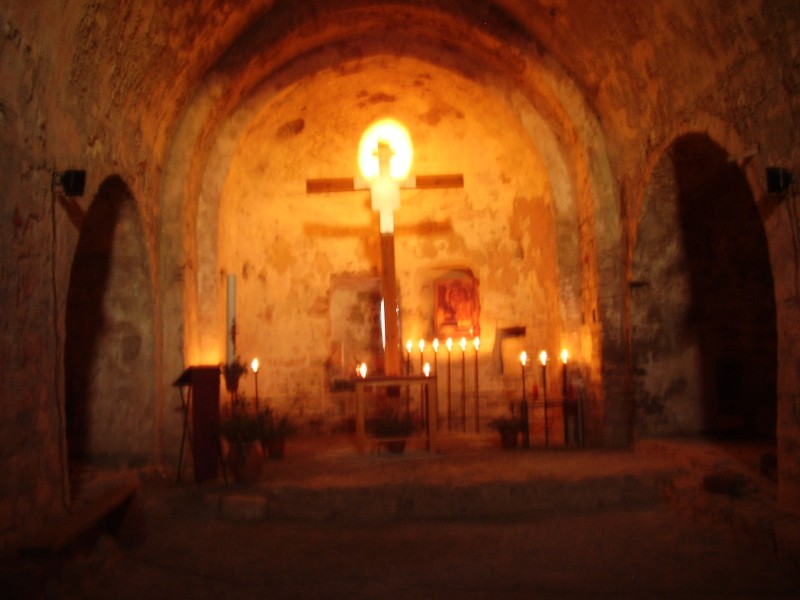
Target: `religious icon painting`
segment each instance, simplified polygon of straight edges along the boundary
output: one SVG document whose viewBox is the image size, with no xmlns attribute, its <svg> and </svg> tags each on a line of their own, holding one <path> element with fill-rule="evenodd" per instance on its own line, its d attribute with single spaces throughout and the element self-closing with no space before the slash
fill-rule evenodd
<svg viewBox="0 0 800 600">
<path fill-rule="evenodd" d="M 470 339 L 480 334 L 479 318 L 480 314 L 479 287 L 478 281 L 470 271 L 456 271 L 434 280 L 434 294 L 435 328 L 436 334 L 440 339 L 449 337 L 456 338 L 466 337 Z"/>
</svg>

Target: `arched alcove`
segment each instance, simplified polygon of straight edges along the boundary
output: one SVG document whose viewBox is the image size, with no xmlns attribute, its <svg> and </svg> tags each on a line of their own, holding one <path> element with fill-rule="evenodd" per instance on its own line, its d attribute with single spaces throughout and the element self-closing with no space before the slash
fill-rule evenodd
<svg viewBox="0 0 800 600">
<path fill-rule="evenodd" d="M 329 316 L 319 314 L 327 301 L 320 279 L 330 268 L 330 248 L 341 243 L 341 231 L 324 247 L 311 247 L 312 235 L 290 245 L 292 256 L 304 255 L 303 269 L 317 266 L 304 289 L 314 304 L 281 320 L 269 306 L 298 311 L 298 303 L 268 302 L 270 295 L 286 293 L 286 271 L 272 278 L 263 270 L 266 244 L 280 254 L 288 241 L 274 220 L 255 225 L 275 198 L 293 215 L 309 206 L 303 183 L 308 177 L 345 176 L 356 171 L 346 152 L 379 107 L 394 109 L 404 100 L 411 121 L 428 121 L 412 133 L 417 141 L 460 120 L 486 130 L 477 148 L 469 148 L 462 133 L 430 138 L 420 147 L 436 149 L 421 159 L 418 172 L 464 171 L 470 204 L 488 218 L 501 219 L 494 203 L 499 193 L 520 218 L 507 218 L 506 234 L 495 247 L 478 247 L 475 262 L 460 256 L 431 257 L 431 244 L 405 248 L 416 260 L 487 264 L 487 273 L 479 273 L 482 295 L 498 289 L 490 280 L 513 275 L 514 260 L 548 264 L 545 281 L 527 267 L 516 271 L 528 278 L 512 289 L 520 301 L 497 298 L 486 302 L 482 317 L 490 317 L 500 303 L 515 315 L 481 329 L 489 334 L 498 328 L 530 321 L 531 345 L 557 352 L 566 344 L 575 360 L 574 370 L 587 390 L 587 428 L 591 443 L 622 439 L 617 410 L 607 413 L 604 397 L 617 398 L 615 380 L 605 390 L 605 373 L 617 371 L 613 358 L 601 360 L 601 354 L 620 355 L 601 335 L 619 316 L 618 296 L 610 295 L 599 306 L 598 289 L 616 286 L 618 270 L 612 259 L 619 240 L 618 217 L 603 135 L 580 90 L 556 64 L 542 60 L 527 36 L 482 34 L 472 43 L 464 44 L 470 29 L 460 16 L 443 28 L 450 40 L 455 25 L 468 27 L 456 36 L 457 44 L 441 44 L 440 11 L 424 8 L 426 18 L 413 21 L 415 29 L 385 39 L 374 23 L 394 24 L 398 11 L 351 10 L 347 14 L 349 36 L 344 37 L 338 7 L 316 16 L 313 30 L 285 27 L 267 52 L 261 35 L 244 37 L 232 61 L 222 60 L 211 69 L 185 113 L 168 158 L 162 204 L 161 261 L 165 372 L 179 372 L 183 365 L 222 361 L 225 303 L 223 272 L 230 270 L 238 274 L 237 302 L 255 324 L 238 330 L 239 352 L 248 355 L 278 339 L 281 348 L 269 347 L 265 353 L 289 352 L 298 339 L 317 338 L 328 329 Z M 403 193 L 409 227 L 432 234 L 455 214 L 447 192 Z M 327 212 L 338 206 L 335 219 L 355 217 L 341 197 L 320 205 L 312 230 L 329 228 Z M 427 91 L 438 84 L 470 120 L 428 102 Z M 324 363 L 330 350 L 320 344 L 309 351 L 294 351 L 306 365 Z M 265 367 L 278 370 L 274 380 L 301 380 L 322 387 L 319 375 L 293 377 L 276 362 Z M 254 160 L 256 177 L 235 170 L 242 147 Z M 324 90 L 320 104 L 296 100 L 311 83 Z M 362 92 L 359 104 L 332 119 L 330 108 Z M 486 231 L 477 227 L 466 233 L 455 230 L 465 251 Z M 262 141 L 243 143 L 254 125 L 265 119 L 275 120 L 262 128 Z M 436 207 L 429 224 L 407 210 L 414 205 Z M 292 331 L 263 334 L 265 320 L 296 326 Z M 397 74 L 410 62 L 428 65 L 403 79 Z M 314 138 L 310 151 L 292 150 L 295 141 Z M 377 89 L 405 82 L 403 95 Z M 464 86 L 479 86 L 482 91 L 467 102 Z M 370 211 L 358 204 L 367 222 L 357 225 L 369 232 Z M 319 316 L 319 326 L 309 332 L 304 320 Z M 404 318 L 405 327 L 414 328 L 414 307 Z M 356 88 L 344 81 L 359 76 L 368 81 Z M 255 244 L 258 253 L 242 255 L 240 247 Z M 467 163 L 462 155 L 481 153 L 486 157 Z M 375 270 L 370 263 L 356 270 L 371 277 Z M 374 252 L 374 248 L 357 246 L 353 256 Z M 262 188 L 243 189 L 247 182 L 264 181 Z M 413 336 L 427 328 L 421 315 Z M 278 385 L 280 395 L 295 393 L 284 384 Z M 513 250 L 508 261 L 496 250 Z M 276 167 L 285 167 L 282 177 L 274 177 Z M 179 365 L 176 349 L 184 349 Z M 490 335 L 485 350 L 491 352 Z"/>
<path fill-rule="evenodd" d="M 705 134 L 688 134 L 676 139 L 656 165 L 646 191 L 634 255 L 631 286 L 632 302 L 632 343 L 636 397 L 637 434 L 644 435 L 703 433 L 740 437 L 775 437 L 777 342 L 773 281 L 764 229 L 746 177 L 737 164 L 729 160 L 727 153 Z"/>
<path fill-rule="evenodd" d="M 140 464 L 150 462 L 155 458 L 157 436 L 154 383 L 149 374 L 153 372 L 154 356 L 153 297 L 142 225 L 136 204 L 127 185 L 118 177 L 110 177 L 103 182 L 83 220 L 71 271 L 67 303 L 65 354 L 65 407 L 69 456 L 70 460 L 100 464 Z"/>
</svg>

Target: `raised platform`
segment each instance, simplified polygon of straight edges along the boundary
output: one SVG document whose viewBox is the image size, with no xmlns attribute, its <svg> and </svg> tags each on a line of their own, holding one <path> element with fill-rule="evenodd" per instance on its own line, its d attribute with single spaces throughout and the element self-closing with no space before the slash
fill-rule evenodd
<svg viewBox="0 0 800 600">
<path fill-rule="evenodd" d="M 498 447 L 497 434 L 443 436 L 437 452 L 426 452 L 423 439 L 411 439 L 405 454 L 398 455 L 382 452 L 377 444 L 369 454 L 358 454 L 348 436 L 289 440 L 285 459 L 266 462 L 263 477 L 256 485 L 216 484 L 202 486 L 203 506 L 211 514 L 233 520 L 256 519 L 369 522 L 402 519 L 472 519 L 527 518 L 567 511 L 585 511 L 653 505 L 662 500 L 681 467 L 665 458 L 628 451 L 569 449 L 504 450 Z"/>
</svg>

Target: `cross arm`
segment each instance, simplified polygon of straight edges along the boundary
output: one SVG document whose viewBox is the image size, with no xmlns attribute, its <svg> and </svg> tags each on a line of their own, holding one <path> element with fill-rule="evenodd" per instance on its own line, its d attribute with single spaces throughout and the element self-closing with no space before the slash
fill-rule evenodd
<svg viewBox="0 0 800 600">
<path fill-rule="evenodd" d="M 327 178 L 309 179 L 306 183 L 306 189 L 307 193 L 318 193 L 341 192 L 355 191 L 368 189 L 369 185 L 361 178 L 346 177 L 344 178 Z"/>
<path fill-rule="evenodd" d="M 421 175 L 413 176 L 401 183 L 401 188 L 415 188 L 422 189 L 445 188 L 462 188 L 464 185 L 464 179 L 463 174 L 440 174 L 436 175 Z"/>
</svg>

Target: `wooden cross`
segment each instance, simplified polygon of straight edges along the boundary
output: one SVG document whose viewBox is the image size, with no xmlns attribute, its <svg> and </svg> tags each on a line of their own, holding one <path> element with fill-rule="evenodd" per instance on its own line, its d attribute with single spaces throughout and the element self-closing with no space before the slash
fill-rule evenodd
<svg viewBox="0 0 800 600">
<path fill-rule="evenodd" d="M 387 142 L 379 140 L 377 149 L 374 153 L 378 159 L 379 168 L 377 177 L 369 181 L 359 178 L 332 178 L 307 180 L 307 193 L 321 193 L 353 191 L 370 189 L 371 193 L 372 209 L 380 213 L 381 253 L 382 264 L 381 275 L 384 305 L 385 351 L 384 368 L 386 376 L 396 376 L 401 374 L 401 363 L 399 327 L 399 306 L 398 302 L 394 244 L 394 211 L 399 209 L 399 189 L 452 188 L 463 187 L 463 174 L 454 174 L 413 176 L 401 181 L 392 178 L 389 167 L 393 151 Z"/>
</svg>

